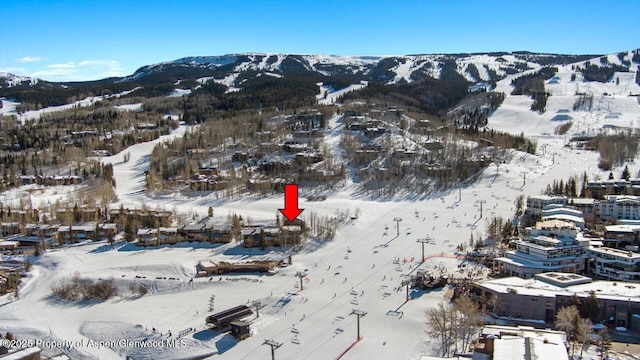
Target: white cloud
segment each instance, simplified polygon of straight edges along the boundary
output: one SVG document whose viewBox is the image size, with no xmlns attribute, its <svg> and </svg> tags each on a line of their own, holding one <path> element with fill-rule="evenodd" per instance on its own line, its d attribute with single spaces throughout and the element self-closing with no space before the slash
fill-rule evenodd
<svg viewBox="0 0 640 360">
<path fill-rule="evenodd" d="M 17 59 L 16 60 L 17 63 L 30 63 L 43 61 L 48 59 L 40 57 L 35 57 L 25 56 L 24 57 Z"/>
<path fill-rule="evenodd" d="M 29 76 L 37 77 L 52 81 L 76 81 L 95 80 L 110 77 L 127 75 L 124 70 L 116 60 L 84 60 L 79 62 L 71 62 L 46 65 L 45 69 L 32 72 Z"/>
<path fill-rule="evenodd" d="M 77 66 L 73 63 L 75 62 L 70 62 L 66 63 L 56 64 L 47 65 L 46 68 L 53 69 L 72 69 L 76 67 Z"/>
<path fill-rule="evenodd" d="M 8 67 L 6 68 L 0 68 L 0 73 L 11 73 L 11 74 L 24 76 L 28 72 L 27 69 L 19 67 Z"/>
</svg>

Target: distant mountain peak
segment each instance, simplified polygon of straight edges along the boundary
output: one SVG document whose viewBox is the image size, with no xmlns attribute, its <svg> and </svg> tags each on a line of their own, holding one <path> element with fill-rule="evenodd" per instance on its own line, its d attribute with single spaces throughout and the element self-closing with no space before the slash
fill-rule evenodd
<svg viewBox="0 0 640 360">
<path fill-rule="evenodd" d="M 8 88 L 23 85 L 33 86 L 37 84 L 41 81 L 41 79 L 24 76 L 16 75 L 11 73 L 5 72 L 0 72 L 0 88 Z M 27 83 L 29 84 L 24 84 Z"/>
</svg>

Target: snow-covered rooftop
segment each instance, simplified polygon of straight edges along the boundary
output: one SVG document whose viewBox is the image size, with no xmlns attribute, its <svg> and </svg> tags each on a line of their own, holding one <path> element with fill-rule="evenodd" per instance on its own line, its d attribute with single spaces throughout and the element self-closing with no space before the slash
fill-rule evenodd
<svg viewBox="0 0 640 360">
<path fill-rule="evenodd" d="M 524 279 L 516 277 L 505 278 L 481 281 L 479 282 L 482 286 L 497 292 L 503 293 L 507 293 L 514 290 L 519 294 L 531 296 L 539 296 L 554 297 L 557 295 L 571 295 L 575 293 L 579 296 L 589 296 L 590 292 L 595 292 L 598 298 L 603 298 L 620 300 L 625 301 L 632 298 L 639 302 L 640 296 L 640 286 L 636 283 L 630 283 L 611 281 L 596 281 L 563 287 L 542 280 L 545 279 Z"/>
</svg>

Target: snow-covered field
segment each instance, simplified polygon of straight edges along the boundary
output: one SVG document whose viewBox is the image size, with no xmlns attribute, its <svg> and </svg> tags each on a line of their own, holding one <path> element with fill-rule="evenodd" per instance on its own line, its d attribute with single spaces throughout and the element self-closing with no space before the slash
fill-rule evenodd
<svg viewBox="0 0 640 360">
<path fill-rule="evenodd" d="M 320 90 L 320 94 L 316 96 L 318 103 L 324 105 L 331 105 L 336 103 L 340 97 L 346 93 L 353 91 L 362 89 L 363 87 L 367 86 L 367 82 L 365 80 L 359 84 L 353 84 L 346 88 L 335 91 L 333 88 L 325 86 L 321 83 L 319 84 Z"/>
<path fill-rule="evenodd" d="M 133 92 L 141 88 L 134 88 L 134 89 L 110 95 L 88 97 L 82 100 L 79 100 L 69 104 L 49 107 L 38 110 L 30 110 L 19 114 L 16 112 L 16 108 L 19 103 L 6 99 L 1 99 L 3 107 L 0 110 L 0 116 L 6 116 L 15 115 L 20 124 L 30 120 L 38 120 L 43 115 L 48 113 L 68 110 L 78 108 L 91 106 L 100 101 L 111 98 L 118 98 Z M 134 110 L 128 108 L 125 106 L 120 106 L 124 110 Z"/>
<path fill-rule="evenodd" d="M 571 150 L 565 147 L 565 136 L 551 135 L 559 122 L 550 120 L 561 109 L 571 109 L 575 98 L 573 84 L 560 72 L 559 83 L 548 87 L 553 92 L 544 115 L 528 111 L 531 101 L 528 97 L 509 96 L 489 120 L 490 127 L 537 138 L 539 155 L 512 152 L 507 163 L 488 167 L 472 185 L 434 196 L 404 197 L 374 200 L 354 195 L 355 187 L 349 184 L 321 202 L 306 202 L 304 190 L 299 197 L 304 219 L 311 211 L 323 215 L 334 215 L 338 212 L 359 213 L 358 217 L 344 222 L 333 240 L 325 243 L 309 243 L 300 251 L 292 252 L 293 264 L 272 276 L 248 275 L 227 275 L 211 278 L 197 278 L 195 264 L 202 259 L 247 259 L 265 254 L 285 257 L 279 249 L 247 250 L 235 244 L 217 246 L 186 243 L 146 250 L 127 243 L 92 243 L 49 251 L 35 263 L 16 300 L 11 296 L 0 297 L 0 332 L 11 331 L 18 338 L 72 341 L 69 349 L 45 349 L 48 355 L 65 350 L 75 358 L 117 359 L 129 355 L 136 359 L 175 359 L 210 355 L 226 359 L 271 359 L 271 348 L 263 343 L 268 339 L 284 344 L 275 351 L 277 359 L 416 359 L 433 353 L 433 343 L 425 337 L 424 310 L 442 301 L 446 290 L 412 293 L 408 302 L 399 282 L 419 269 L 444 269 L 455 276 L 467 276 L 457 271 L 459 261 L 453 257 L 456 245 L 468 242 L 471 234 L 484 233 L 486 219 L 494 216 L 511 217 L 517 195 L 540 194 L 548 183 L 587 171 L 592 179 L 609 175 L 597 169 L 598 154 L 592 152 Z M 103 160 L 114 164 L 118 202 L 130 207 L 162 208 L 205 215 L 209 206 L 213 206 L 215 217 L 224 217 L 232 212 L 260 221 L 274 219 L 283 202 L 282 196 L 242 199 L 226 203 L 212 198 L 175 195 L 151 197 L 143 191 L 148 157 L 156 143 L 184 134 L 187 129 L 182 126 L 172 134 L 154 141 L 135 145 L 123 152 Z M 635 82 L 621 84 L 579 84 L 593 88 L 597 106 L 590 112 L 570 112 L 576 125 L 570 132 L 592 131 L 609 123 L 608 114 L 617 112 L 620 125 L 637 126 L 640 115 L 638 103 L 627 95 Z M 75 273 L 95 279 L 113 277 L 121 289 L 121 296 L 102 303 L 68 304 L 51 297 L 51 287 Z M 265 307 L 252 320 L 252 337 L 239 342 L 228 334 L 221 334 L 205 329 L 205 320 L 213 294 L 215 311 L 260 300 Z M 134 281 L 146 285 L 151 292 L 139 298 L 128 294 L 128 285 Z M 431 237 L 436 242 L 425 246 L 426 262 L 420 263 L 421 246 L 416 239 Z M 360 319 L 361 341 L 356 343 L 357 317 L 351 314 L 354 308 L 368 313 Z M 142 348 L 119 343 L 120 339 L 146 341 L 154 347 Z M 332 126 L 327 143 L 337 152 L 336 126 Z M 299 290 L 298 270 L 305 272 L 308 278 Z M 187 328 L 196 329 L 173 343 L 178 333 Z M 47 201 L 48 193 L 34 195 L 34 202 Z M 498 89 L 508 89 L 508 78 L 498 84 Z M 638 162 L 630 164 L 632 174 L 638 174 Z M 123 162 L 123 153 L 130 153 L 130 161 Z M 109 342 L 109 346 L 97 347 L 99 341 Z M 395 217 L 402 219 L 396 229 Z M 619 175 L 622 169 L 614 169 L 613 174 Z M 479 205 L 484 204 L 482 219 Z"/>
<path fill-rule="evenodd" d="M 139 112 L 143 110 L 143 104 L 141 103 L 135 103 L 133 104 L 118 105 L 113 107 L 115 108 L 122 111 L 128 111 Z"/>
<path fill-rule="evenodd" d="M 628 96 L 632 94 L 640 94 L 640 87 L 635 82 L 635 73 L 615 73 L 621 79 L 618 86 L 614 81 L 607 83 L 570 81 L 571 75 L 570 65 L 558 66 L 557 81 L 547 81 L 546 88 L 552 95 L 548 99 L 545 113 L 541 114 L 536 112 L 528 111 L 533 101 L 528 95 L 509 95 L 490 118 L 489 127 L 515 134 L 523 133 L 529 136 L 553 134 L 555 128 L 563 122 L 553 120 L 558 115 L 568 115 L 574 124 L 569 134 L 595 134 L 605 126 L 629 127 L 636 128 L 640 126 L 640 108 L 637 96 Z M 573 111 L 573 105 L 579 97 L 576 92 L 593 94 L 593 107 L 591 111 Z M 512 75 L 497 83 L 495 90 L 509 94 L 511 90 L 510 82 L 512 78 L 520 75 Z"/>
</svg>

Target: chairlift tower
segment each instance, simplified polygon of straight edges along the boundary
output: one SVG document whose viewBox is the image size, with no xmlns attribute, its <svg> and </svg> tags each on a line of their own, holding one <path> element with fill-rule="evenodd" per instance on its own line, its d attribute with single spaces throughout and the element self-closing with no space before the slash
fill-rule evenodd
<svg viewBox="0 0 640 360">
<path fill-rule="evenodd" d="M 366 315 L 367 314 L 365 311 L 357 309 L 353 309 L 350 315 L 356 315 L 357 317 L 357 340 L 361 340 L 360 331 L 360 318 Z"/>
<path fill-rule="evenodd" d="M 393 221 L 395 221 L 396 222 L 397 236 L 399 236 L 399 224 L 402 220 L 402 218 L 398 217 L 394 217 Z"/>
<path fill-rule="evenodd" d="M 407 278 L 409 279 L 402 280 L 401 285 L 406 287 L 406 301 L 408 302 L 410 300 L 409 291 L 410 286 L 412 282 L 411 278 Z"/>
<path fill-rule="evenodd" d="M 303 277 L 304 279 L 307 275 L 306 273 L 302 271 L 297 271 L 295 275 L 296 276 L 300 279 L 300 289 L 302 292 L 303 288 Z"/>
<path fill-rule="evenodd" d="M 257 300 L 252 302 L 252 306 L 253 306 L 256 312 L 256 318 L 259 318 L 259 310 L 265 307 L 267 305 L 265 304 L 261 304 L 263 303 L 259 300 Z"/>
<path fill-rule="evenodd" d="M 427 236 L 424 238 L 417 239 L 417 242 L 422 244 L 422 252 L 421 263 L 424 263 L 425 259 L 424 245 L 430 243 L 432 243 L 433 239 L 429 236 Z"/>
<path fill-rule="evenodd" d="M 480 218 L 484 217 L 483 216 L 483 204 L 486 203 L 486 200 L 477 200 L 476 203 L 480 205 Z"/>
<path fill-rule="evenodd" d="M 275 360 L 275 350 L 282 346 L 282 343 L 279 343 L 271 339 L 265 339 L 264 343 L 261 345 L 269 345 L 271 348 L 271 359 L 274 360 Z"/>
</svg>

